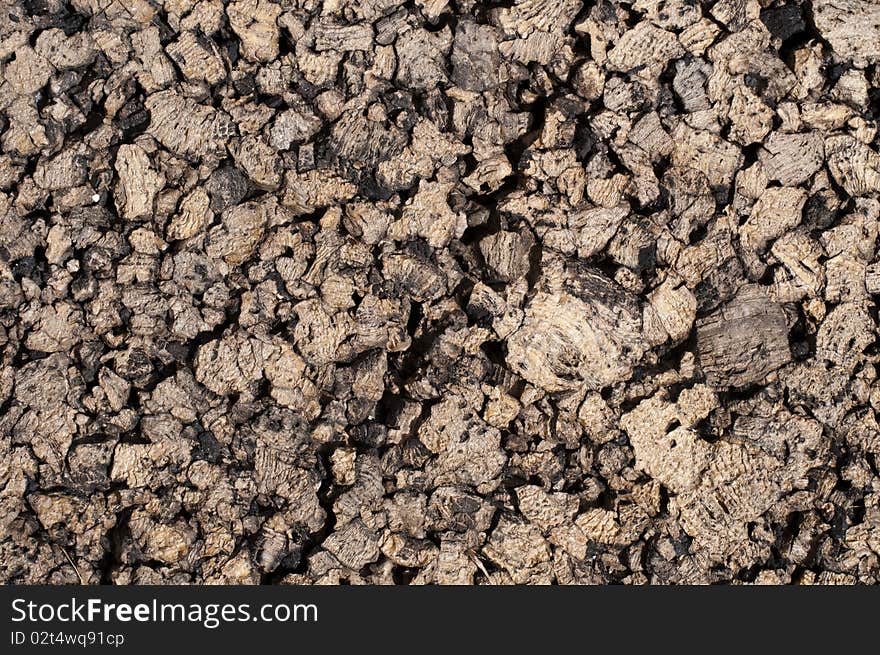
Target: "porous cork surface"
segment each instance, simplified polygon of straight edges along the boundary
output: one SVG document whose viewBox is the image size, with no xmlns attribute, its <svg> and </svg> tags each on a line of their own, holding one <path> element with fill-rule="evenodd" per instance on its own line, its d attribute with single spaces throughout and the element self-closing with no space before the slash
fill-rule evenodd
<svg viewBox="0 0 880 655">
<path fill-rule="evenodd" d="M 1 0 L 0 5 L 0 583 L 522 584 L 527 583 L 876 583 L 880 572 L 878 324 L 880 176 L 876 114 L 880 104 L 880 4 L 867 0 L 637 0 L 630 1 L 312 0 Z"/>
</svg>

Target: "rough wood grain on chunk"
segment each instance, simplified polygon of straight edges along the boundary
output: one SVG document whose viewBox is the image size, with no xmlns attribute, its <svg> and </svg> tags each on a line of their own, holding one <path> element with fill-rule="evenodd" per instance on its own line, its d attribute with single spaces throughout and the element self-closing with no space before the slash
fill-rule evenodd
<svg viewBox="0 0 880 655">
<path fill-rule="evenodd" d="M 875 3 L 868 0 L 829 0 L 813 5 L 813 19 L 819 32 L 830 44 L 836 54 L 842 59 L 852 59 L 859 63 L 869 63 L 877 60 L 880 55 L 880 7 Z"/>
<path fill-rule="evenodd" d="M 683 53 L 683 49 L 674 34 L 654 26 L 649 22 L 645 21 L 638 24 L 634 29 L 627 31 L 616 45 L 608 52 L 608 61 L 612 70 L 626 71 L 645 66 L 662 70 L 670 59 L 679 58 Z"/>
<path fill-rule="evenodd" d="M 115 167 L 119 176 L 119 185 L 117 191 L 117 206 L 123 217 L 130 220 L 152 216 L 154 209 L 154 200 L 157 194 L 165 186 L 165 178 L 163 174 L 154 170 L 147 154 L 143 149 L 136 145 L 123 144 L 118 150 Z"/>
<path fill-rule="evenodd" d="M 792 359 L 788 342 L 788 330 L 785 315 L 781 307 L 771 301 L 761 289 L 752 285 L 742 288 L 734 299 L 712 314 L 697 322 L 697 338 L 701 365 L 710 383 L 717 387 L 741 387 L 760 382 L 768 375 Z"/>
<path fill-rule="evenodd" d="M 279 43 L 280 31 L 277 25 L 277 20 L 282 11 L 281 6 L 269 0 L 242 0 L 230 4 L 227 9 L 230 25 L 240 39 L 244 56 L 253 61 L 267 62 L 276 58 L 279 51 Z"/>
<path fill-rule="evenodd" d="M 793 134 L 773 133 L 764 144 L 766 156 L 761 156 L 768 176 L 772 180 L 777 180 L 784 186 L 795 186 L 806 182 L 822 165 L 824 158 L 824 145 L 820 136 L 814 133 L 800 134 Z"/>
<path fill-rule="evenodd" d="M 197 159 L 207 153 L 215 153 L 225 148 L 228 138 L 234 134 L 235 127 L 231 120 L 223 114 L 203 105 L 199 105 L 171 91 L 163 91 L 150 96 L 143 105 L 150 113 L 149 132 L 161 143 L 171 151 L 184 157 Z"/>
<path fill-rule="evenodd" d="M 484 551 L 487 557 L 504 570 L 513 584 L 536 584 L 550 580 L 550 548 L 536 527 L 527 523 L 520 523 L 505 517 L 499 523 Z"/>
<path fill-rule="evenodd" d="M 226 69 L 214 43 L 191 32 L 185 32 L 178 40 L 166 47 L 166 51 L 171 58 L 178 63 L 184 75 L 189 79 L 202 80 L 211 85 L 216 84 L 225 79 Z"/>
<path fill-rule="evenodd" d="M 627 378 L 646 348 L 641 333 L 641 315 L 637 303 L 624 290 L 594 271 L 584 268 L 574 272 L 563 289 L 556 293 L 539 292 L 528 304 L 523 325 L 508 341 L 508 363 L 525 378 L 534 384 L 549 391 L 558 391 L 585 384 L 592 389 L 598 389 Z"/>
<path fill-rule="evenodd" d="M 863 143 L 850 136 L 841 135 L 827 138 L 825 142 L 825 147 L 829 169 L 835 179 L 846 191 L 854 196 L 861 196 L 880 190 L 880 155 Z"/>
</svg>

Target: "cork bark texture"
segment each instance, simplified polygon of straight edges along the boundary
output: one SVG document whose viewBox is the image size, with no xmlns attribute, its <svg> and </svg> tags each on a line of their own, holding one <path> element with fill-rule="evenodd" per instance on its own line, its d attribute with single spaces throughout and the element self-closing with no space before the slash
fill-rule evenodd
<svg viewBox="0 0 880 655">
<path fill-rule="evenodd" d="M 481 2 L 470 0 L 0 0 L 0 583 L 100 584 L 211 583 L 317 584 L 876 583 L 880 577 L 880 385 L 877 381 L 880 201 L 880 4 L 872 0 L 520 0 Z"/>
</svg>

